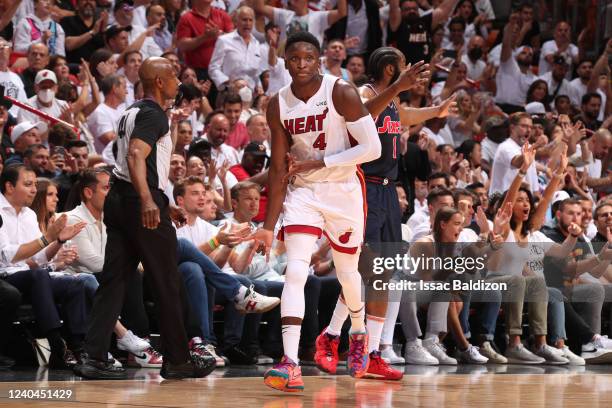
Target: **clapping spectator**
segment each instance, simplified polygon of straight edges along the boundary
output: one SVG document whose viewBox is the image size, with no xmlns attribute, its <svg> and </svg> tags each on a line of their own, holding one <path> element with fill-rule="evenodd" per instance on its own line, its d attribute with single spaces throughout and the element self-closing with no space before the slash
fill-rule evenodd
<svg viewBox="0 0 612 408">
<path fill-rule="evenodd" d="M 209 67 L 209 74 L 217 89 L 222 90 L 228 87 L 230 81 L 237 79 L 243 79 L 247 81 L 249 88 L 253 90 L 260 85 L 259 78 L 262 63 L 260 58 L 264 57 L 262 47 L 252 34 L 255 17 L 254 11 L 250 7 L 244 6 L 236 10 L 234 21 L 236 26 L 235 31 L 220 36 L 215 44 Z"/>
<path fill-rule="evenodd" d="M 108 20 L 108 13 L 104 10 L 96 19 L 95 10 L 96 4 L 95 0 L 78 0 L 76 4 L 76 15 L 63 18 L 60 23 L 65 32 L 66 37 L 65 42 L 66 56 L 69 63 L 80 63 L 82 59 L 89 61 L 91 55 L 97 50 L 104 46 L 104 42 L 102 34 L 106 28 Z"/>
</svg>

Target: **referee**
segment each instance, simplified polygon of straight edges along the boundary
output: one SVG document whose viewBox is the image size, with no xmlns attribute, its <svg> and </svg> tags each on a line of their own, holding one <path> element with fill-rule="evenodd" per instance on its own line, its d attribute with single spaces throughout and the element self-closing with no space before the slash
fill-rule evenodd
<svg viewBox="0 0 612 408">
<path fill-rule="evenodd" d="M 171 220 L 183 221 L 182 215 L 176 207 L 171 208 L 163 191 L 167 183 L 173 143 L 167 116 L 163 108 L 167 101 L 175 99 L 180 82 L 175 75 L 171 62 L 163 58 L 156 57 L 145 60 L 139 70 L 139 78 L 143 86 L 145 98 L 131 105 L 120 118 L 116 140 L 118 151 L 111 188 L 104 205 L 104 219 L 107 229 L 107 242 L 103 269 L 99 277 L 100 285 L 95 296 L 85 348 L 86 353 L 81 364 L 75 366 L 75 372 L 82 377 L 100 379 L 126 379 L 126 370 L 114 367 L 107 357 L 113 328 L 122 308 L 123 300 L 130 290 L 126 285 L 127 278 L 141 262 L 153 285 L 155 301 L 159 311 L 159 321 L 164 359 L 160 376 L 167 378 L 205 377 L 215 368 L 215 359 L 206 360 L 189 353 L 187 336 L 184 329 L 182 304 L 179 292 L 181 280 L 177 267 L 177 238 Z"/>
</svg>

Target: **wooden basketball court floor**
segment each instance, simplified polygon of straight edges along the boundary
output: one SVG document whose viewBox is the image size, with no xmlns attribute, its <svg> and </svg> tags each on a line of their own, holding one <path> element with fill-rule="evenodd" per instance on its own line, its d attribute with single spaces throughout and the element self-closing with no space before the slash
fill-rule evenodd
<svg viewBox="0 0 612 408">
<path fill-rule="evenodd" d="M 301 394 L 286 394 L 268 388 L 263 384 L 262 375 L 267 367 L 235 367 L 217 370 L 206 378 L 177 381 L 164 381 L 155 369 L 128 370 L 131 379 L 120 381 L 84 381 L 68 372 L 49 372 L 41 368 L 37 373 L 31 369 L 0 372 L 0 407 L 225 407 L 304 408 L 308 407 L 325 408 L 348 407 L 364 408 L 377 407 L 488 407 L 502 406 L 506 408 L 541 407 L 579 407 L 583 408 L 612 407 L 612 366 L 562 367 L 542 366 L 488 365 L 484 366 L 432 367 L 406 366 L 404 379 L 400 382 L 387 382 L 372 380 L 356 380 L 346 375 L 322 375 L 316 368 L 304 367 L 305 391 Z M 72 390 L 73 396 L 68 400 L 9 399 L 12 390 L 38 390 Z"/>
</svg>

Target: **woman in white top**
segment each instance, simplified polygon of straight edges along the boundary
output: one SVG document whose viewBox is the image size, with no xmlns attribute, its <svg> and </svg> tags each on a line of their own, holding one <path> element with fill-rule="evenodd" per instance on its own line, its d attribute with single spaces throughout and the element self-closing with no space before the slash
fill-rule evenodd
<svg viewBox="0 0 612 408">
<path fill-rule="evenodd" d="M 523 178 L 535 158 L 535 148 L 526 143 L 522 148 L 522 164 L 508 191 L 503 195 L 502 210 L 511 213 L 510 221 L 501 233 L 507 245 L 489 261 L 489 280 L 507 282 L 511 288 L 511 301 L 505 303 L 506 316 L 509 338 L 509 344 L 506 352 L 509 362 L 537 364 L 547 362 L 551 364 L 566 364 L 575 357 L 568 348 L 562 348 L 560 354 L 546 344 L 548 292 L 543 274 L 543 260 L 545 255 L 562 258 L 568 255 L 575 245 L 581 230 L 579 226 L 574 224 L 570 227 L 570 234 L 561 246 L 548 239 L 539 230 L 543 224 L 548 207 L 554 193 L 558 189 L 567 165 L 567 156 L 565 151 L 553 172 L 554 176 L 548 185 L 539 203 L 535 205 L 534 198 L 528 189 L 521 186 Z M 529 307 L 530 330 L 536 342 L 532 353 L 523 347 L 521 341 L 521 320 L 523 300 L 527 300 Z M 563 308 L 558 308 L 556 313 L 563 313 Z"/>
</svg>

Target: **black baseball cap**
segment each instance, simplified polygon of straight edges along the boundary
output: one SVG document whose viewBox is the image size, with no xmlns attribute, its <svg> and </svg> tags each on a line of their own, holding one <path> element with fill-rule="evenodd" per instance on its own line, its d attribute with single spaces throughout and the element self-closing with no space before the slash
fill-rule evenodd
<svg viewBox="0 0 612 408">
<path fill-rule="evenodd" d="M 558 54 L 553 57 L 553 64 L 555 64 L 567 66 L 569 65 L 567 59 L 562 55 Z"/>
<path fill-rule="evenodd" d="M 115 3 L 113 10 L 113 11 L 117 11 L 120 8 L 125 5 L 129 6 L 133 8 L 134 6 L 134 1 L 132 0 L 117 0 Z"/>
<path fill-rule="evenodd" d="M 264 144 L 259 142 L 251 142 L 245 147 L 244 152 L 246 153 L 250 153 L 256 155 L 268 157 L 267 155 L 266 148 Z"/>
<path fill-rule="evenodd" d="M 132 30 L 132 26 L 130 25 L 124 27 L 120 27 L 116 25 L 113 25 L 106 29 L 104 35 L 107 42 L 116 36 L 123 31 L 129 32 Z"/>
</svg>

